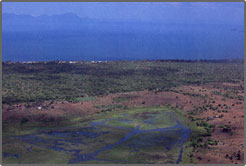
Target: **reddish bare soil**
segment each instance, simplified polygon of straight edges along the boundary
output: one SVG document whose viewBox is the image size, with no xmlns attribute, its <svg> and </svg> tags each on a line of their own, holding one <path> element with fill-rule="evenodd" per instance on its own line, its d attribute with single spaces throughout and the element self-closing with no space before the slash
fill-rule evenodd
<svg viewBox="0 0 246 166">
<path fill-rule="evenodd" d="M 96 97 L 97 100 L 74 103 L 63 101 L 55 102 L 47 101 L 39 104 L 35 103 L 27 105 L 26 103 L 11 105 L 3 105 L 3 123 L 22 121 L 23 118 L 27 118 L 31 121 L 58 121 L 70 116 L 87 116 L 101 111 L 103 110 L 95 107 L 96 106 L 104 105 L 121 104 L 126 107 L 143 106 L 147 106 L 170 105 L 176 107 L 182 108 L 189 117 L 188 113 L 196 107 L 205 107 L 210 104 L 218 109 L 214 110 L 207 107 L 207 109 L 194 116 L 203 120 L 210 124 L 216 125 L 211 137 L 204 137 L 203 142 L 210 138 L 213 140 L 219 140 L 218 145 L 209 145 L 206 149 L 202 148 L 197 148 L 195 153 L 196 163 L 203 164 L 230 164 L 234 163 L 242 164 L 244 160 L 244 149 L 243 145 L 244 139 L 244 113 L 243 100 L 238 100 L 238 96 L 244 96 L 243 82 L 238 84 L 226 83 L 222 83 L 206 84 L 198 86 L 185 86 L 173 88 L 169 91 L 161 92 L 146 91 L 123 93 L 113 94 L 102 97 Z M 219 127 L 225 125 L 231 125 L 231 131 L 224 131 Z M 128 98 L 130 99 L 120 102 L 116 102 L 114 98 Z M 226 96 L 224 95 L 229 91 L 234 91 L 234 97 Z"/>
</svg>

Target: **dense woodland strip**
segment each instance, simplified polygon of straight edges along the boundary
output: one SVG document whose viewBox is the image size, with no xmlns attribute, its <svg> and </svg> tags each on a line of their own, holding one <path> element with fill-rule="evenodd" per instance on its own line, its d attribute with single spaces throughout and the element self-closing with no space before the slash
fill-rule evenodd
<svg viewBox="0 0 246 166">
<path fill-rule="evenodd" d="M 113 93 L 146 90 L 165 91 L 172 87 L 192 84 L 196 85 L 213 82 L 236 82 L 243 81 L 243 60 L 236 60 L 230 61 L 226 60 L 220 61 L 188 61 L 180 60 L 178 61 L 171 60 L 167 61 L 121 61 L 99 62 L 78 62 L 74 63 L 64 62 L 63 63 L 55 62 L 21 63 L 17 63 L 3 62 L 3 103 L 11 104 L 21 102 L 34 102 L 48 100 L 62 100 L 64 99 L 70 101 L 76 100 L 76 98 L 90 96 L 101 96 Z"/>
</svg>

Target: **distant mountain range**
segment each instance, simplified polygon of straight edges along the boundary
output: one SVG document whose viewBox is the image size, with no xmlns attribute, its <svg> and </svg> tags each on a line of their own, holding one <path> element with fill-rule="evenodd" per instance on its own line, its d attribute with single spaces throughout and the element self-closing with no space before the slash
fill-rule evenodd
<svg viewBox="0 0 246 166">
<path fill-rule="evenodd" d="M 23 15 L 18 15 L 14 14 L 4 13 L 2 16 L 2 22 L 3 32 L 17 32 L 24 31 L 28 32 L 39 31 L 83 31 L 98 32 L 96 31 L 103 32 L 119 32 L 123 33 L 127 31 L 128 32 L 153 31 L 159 31 L 161 25 L 163 26 L 164 22 L 152 21 L 129 20 L 129 19 L 125 20 L 105 19 L 95 19 L 83 17 L 79 17 L 79 16 L 73 13 L 67 13 L 59 15 L 43 15 L 39 16 Z M 164 25 L 169 24 L 174 20 L 167 20 Z"/>
<path fill-rule="evenodd" d="M 85 22 L 94 22 L 95 20 L 90 19 L 86 18 L 82 18 L 72 13 L 68 13 L 60 15 L 51 15 L 53 16 L 43 15 L 35 17 L 30 15 L 26 15 L 6 14 L 6 13 L 2 15 L 3 31 L 19 31 L 48 30 L 76 30 L 81 29 L 84 25 L 85 27 Z"/>
<path fill-rule="evenodd" d="M 118 31 L 125 28 L 129 30 L 134 29 L 141 24 L 141 28 L 145 29 L 149 29 L 154 24 L 160 24 L 157 22 L 147 22 L 136 20 L 117 20 L 109 19 L 105 20 L 95 19 L 84 17 L 80 17 L 73 13 L 68 13 L 57 15 L 44 15 L 38 16 L 24 15 L 20 15 L 7 13 L 3 13 L 2 18 L 2 26 L 4 32 L 9 31 L 51 31 L 56 30 L 62 31 L 66 30 L 73 31 L 78 31 L 90 29 L 91 30 L 99 30 L 103 31 L 107 30 L 114 31 Z"/>
<path fill-rule="evenodd" d="M 155 20 L 151 21 L 132 20 L 126 19 L 128 20 L 115 20 L 109 19 L 105 20 L 99 19 L 95 19 L 84 17 L 80 17 L 73 13 L 68 13 L 57 15 L 44 15 L 38 16 L 24 15 L 20 15 L 9 13 L 3 13 L 2 18 L 2 28 L 3 32 L 14 31 L 65 31 L 63 30 L 76 31 L 86 30 L 95 31 L 93 30 L 104 32 L 104 31 L 111 32 L 122 32 L 126 31 L 131 32 L 149 31 L 154 32 L 159 32 L 164 29 L 166 29 L 167 25 L 175 24 L 177 25 L 190 27 L 193 26 L 220 26 L 222 25 L 211 22 L 210 24 L 206 23 L 198 22 L 193 22 L 192 20 L 188 20 L 188 23 L 181 20 L 166 19 L 159 21 Z"/>
</svg>

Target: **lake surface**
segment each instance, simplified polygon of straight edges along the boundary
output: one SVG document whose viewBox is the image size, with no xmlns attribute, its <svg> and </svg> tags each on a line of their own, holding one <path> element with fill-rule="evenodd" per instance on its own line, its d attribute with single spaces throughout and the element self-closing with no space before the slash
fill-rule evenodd
<svg viewBox="0 0 246 166">
<path fill-rule="evenodd" d="M 224 59 L 243 58 L 244 42 L 244 34 L 242 26 L 232 25 L 196 25 L 174 24 L 145 24 L 141 25 L 124 25 L 120 26 L 108 25 L 104 25 L 96 28 L 96 25 L 90 25 L 80 31 L 34 31 L 12 32 L 3 32 L 3 61 L 35 61 L 68 60 L 86 60 L 90 61 L 94 60 L 122 60 L 165 59 Z"/>
</svg>

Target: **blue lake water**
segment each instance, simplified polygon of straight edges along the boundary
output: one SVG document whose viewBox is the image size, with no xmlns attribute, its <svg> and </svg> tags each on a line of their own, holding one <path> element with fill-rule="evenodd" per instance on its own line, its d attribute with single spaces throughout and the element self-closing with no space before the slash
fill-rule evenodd
<svg viewBox="0 0 246 166">
<path fill-rule="evenodd" d="M 118 27 L 104 26 L 96 28 L 92 26 L 81 30 L 71 31 L 40 31 L 3 32 L 3 61 L 40 61 L 63 60 L 131 60 L 154 59 L 224 59 L 243 58 L 244 42 L 244 32 L 242 26 L 230 25 L 205 25 L 159 24 L 152 24 L 133 27 Z"/>
</svg>

